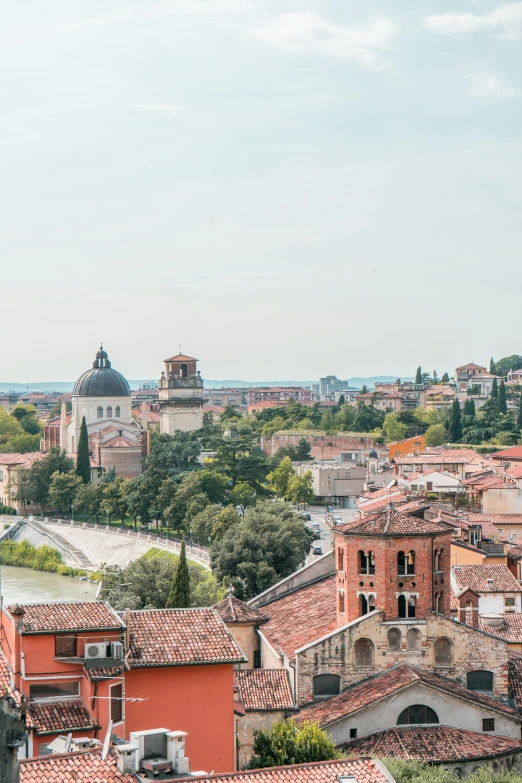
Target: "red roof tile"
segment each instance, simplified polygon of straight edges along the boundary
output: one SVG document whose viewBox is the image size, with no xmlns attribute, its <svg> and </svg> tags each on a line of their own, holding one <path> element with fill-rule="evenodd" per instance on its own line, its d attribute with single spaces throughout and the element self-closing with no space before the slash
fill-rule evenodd
<svg viewBox="0 0 522 783">
<path fill-rule="evenodd" d="M 492 565 L 484 564 L 479 564 L 475 565 L 461 565 L 457 567 L 452 567 L 452 575 L 456 580 L 459 590 L 468 587 L 474 590 L 478 593 L 515 592 L 522 592 L 522 588 L 507 566 L 503 564 L 496 564 Z"/>
<path fill-rule="evenodd" d="M 131 440 L 129 438 L 122 436 L 117 436 L 103 443 L 101 447 L 102 449 L 113 448 L 141 448 L 141 444 Z"/>
<path fill-rule="evenodd" d="M 489 455 L 491 459 L 496 460 L 508 460 L 513 459 L 522 461 L 522 446 L 516 446 L 504 450 L 493 453 Z"/>
<path fill-rule="evenodd" d="M 180 361 L 178 362 L 188 361 L 192 362 L 193 361 L 198 361 L 198 359 L 179 353 L 179 354 L 171 357 L 163 361 L 170 362 L 175 362 Z"/>
<path fill-rule="evenodd" d="M 500 626 L 492 626 L 485 624 L 479 614 L 479 626 L 480 630 L 499 637 L 510 643 L 522 643 L 522 613 L 517 612 L 505 613 L 503 617 L 503 624 Z"/>
<path fill-rule="evenodd" d="M 271 670 L 267 669 L 236 670 L 236 681 L 242 703 L 247 711 L 294 710 L 295 706 L 291 693 L 288 673 L 286 669 Z"/>
<path fill-rule="evenodd" d="M 94 729 L 99 727 L 96 721 L 80 699 L 75 700 L 52 702 L 32 702 L 27 713 L 27 726 L 34 729 L 38 735 L 50 734 L 68 731 L 81 731 Z"/>
<path fill-rule="evenodd" d="M 103 667 L 84 669 L 84 672 L 88 679 L 92 681 L 121 678 L 127 668 L 124 664 L 120 666 Z"/>
<path fill-rule="evenodd" d="M 19 607 L 12 605 L 6 607 L 6 611 L 12 615 L 14 610 L 20 607 L 23 611 L 22 634 L 30 634 L 60 632 L 70 632 L 108 630 L 120 630 L 125 626 L 114 610 L 105 602 L 97 601 L 93 602 L 31 604 L 24 604 Z"/>
<path fill-rule="evenodd" d="M 407 727 L 396 727 L 346 743 L 341 746 L 345 752 L 366 753 L 385 758 L 397 758 L 405 760 L 418 759 L 427 762 L 435 763 L 467 761 L 493 758 L 522 750 L 522 744 L 516 739 L 490 734 L 437 725 L 438 726 Z"/>
<path fill-rule="evenodd" d="M 125 612 L 124 618 L 128 626 L 130 634 L 129 656 L 128 661 L 131 668 L 209 663 L 235 663 L 246 662 L 243 654 L 215 609 L 205 608 L 203 609 L 172 609 L 144 610 Z"/>
<path fill-rule="evenodd" d="M 254 607 L 249 605 L 233 596 L 228 596 L 214 607 L 225 623 L 242 624 L 257 624 L 266 622 L 270 617 Z"/>
<path fill-rule="evenodd" d="M 385 768 L 379 761 L 368 758 L 353 758 L 331 761 L 324 761 L 304 764 L 267 768 L 231 773 L 198 777 L 198 781 L 218 781 L 224 783 L 336 783 L 340 777 L 353 776 L 358 783 L 389 783 L 389 774 Z M 193 783 L 194 778 L 183 778 L 176 783 Z M 24 780 L 20 783 L 28 783 Z"/>
<path fill-rule="evenodd" d="M 307 585 L 270 603 L 263 608 L 270 614 L 270 621 L 263 626 L 261 632 L 275 648 L 283 650 L 289 659 L 293 659 L 296 650 L 310 642 L 320 638 L 336 628 L 335 575 L 312 584 Z"/>
<path fill-rule="evenodd" d="M 385 509 L 391 501 L 396 505 L 405 504 L 409 498 L 402 492 L 400 491 L 390 496 L 383 496 L 374 500 L 370 500 L 365 503 L 357 503 L 358 509 L 362 514 L 367 514 L 370 512 L 378 513 L 379 509 Z"/>
<path fill-rule="evenodd" d="M 115 756 L 109 755 L 104 761 L 101 757 L 101 751 L 95 751 L 48 755 L 20 761 L 20 783 L 77 783 L 81 782 L 86 783 L 136 783 L 135 775 L 128 773 L 122 773 L 117 769 Z"/>
<path fill-rule="evenodd" d="M 522 656 L 516 654 L 510 653 L 508 664 L 508 674 L 509 694 L 519 712 L 522 713 Z"/>
<path fill-rule="evenodd" d="M 483 520 L 485 519 L 494 525 L 497 526 L 505 524 L 522 524 L 522 514 L 491 514 L 471 513 L 466 516 L 471 524 L 484 524 Z"/>
<path fill-rule="evenodd" d="M 346 535 L 359 535 L 366 536 L 381 535 L 385 536 L 408 535 L 435 535 L 449 532 L 448 526 L 435 521 L 425 520 L 405 514 L 392 507 L 388 507 L 385 511 L 362 520 L 358 520 L 345 524 L 339 525 L 335 528 L 335 532 L 340 532 Z"/>
<path fill-rule="evenodd" d="M 28 452 L 26 453 L 0 453 L 0 465 L 13 466 L 22 465 L 27 468 L 31 467 L 34 462 L 45 457 L 45 453 L 41 452 Z"/>
</svg>

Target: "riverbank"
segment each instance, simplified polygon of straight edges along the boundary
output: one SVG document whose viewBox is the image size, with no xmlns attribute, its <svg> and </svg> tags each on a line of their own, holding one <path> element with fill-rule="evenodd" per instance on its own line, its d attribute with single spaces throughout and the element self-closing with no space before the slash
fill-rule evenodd
<svg viewBox="0 0 522 783">
<path fill-rule="evenodd" d="M 96 600 L 97 584 L 86 580 L 62 576 L 56 573 L 38 571 L 28 568 L 0 565 L 0 571 L 1 593 L 3 605 L 36 603 L 61 602 L 88 602 Z"/>
<path fill-rule="evenodd" d="M 78 577 L 87 577 L 93 581 L 97 581 L 97 575 L 89 574 L 84 570 L 75 568 L 67 565 L 63 562 L 63 557 L 60 551 L 46 545 L 36 547 L 27 541 L 4 540 L 0 544 L 0 565 L 5 565 L 57 574 L 61 576 Z"/>
</svg>

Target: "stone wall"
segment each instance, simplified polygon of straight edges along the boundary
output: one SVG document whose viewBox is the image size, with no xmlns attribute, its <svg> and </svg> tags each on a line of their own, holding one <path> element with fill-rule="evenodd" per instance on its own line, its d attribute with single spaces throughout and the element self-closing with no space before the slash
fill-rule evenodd
<svg viewBox="0 0 522 783">
<path fill-rule="evenodd" d="M 238 730 L 239 754 L 240 768 L 243 768 L 249 762 L 253 752 L 254 731 L 262 729 L 269 731 L 274 723 L 284 718 L 286 713 L 283 711 L 249 711 L 239 720 Z"/>
<path fill-rule="evenodd" d="M 312 435 L 305 431 L 293 433 L 276 433 L 271 437 L 262 439 L 261 445 L 266 454 L 273 456 L 281 447 L 291 445 L 297 446 L 303 437 L 310 445 L 313 458 L 317 460 L 327 460 L 334 459 L 340 456 L 341 452 L 346 451 L 357 453 L 357 461 L 365 462 L 371 449 L 376 448 L 381 458 L 386 459 L 388 452 L 386 448 L 376 447 L 373 438 L 368 435 L 347 434 L 343 435 Z"/>
<path fill-rule="evenodd" d="M 18 743 L 24 745 L 25 735 L 25 724 L 22 719 L 22 711 L 11 705 L 10 699 L 0 699 L 0 780 L 3 783 L 19 783 L 19 766 L 17 760 Z"/>
</svg>

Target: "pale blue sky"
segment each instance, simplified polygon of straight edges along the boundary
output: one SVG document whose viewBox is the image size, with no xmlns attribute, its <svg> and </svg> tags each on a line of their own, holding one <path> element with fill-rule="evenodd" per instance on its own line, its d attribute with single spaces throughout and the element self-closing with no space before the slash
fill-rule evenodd
<svg viewBox="0 0 522 783">
<path fill-rule="evenodd" d="M 429 0 L 173 0 L 112 3 L 107 0 L 26 0 L 2 5 L 0 13 L 0 137 L 1 381 L 71 380 L 88 367 L 101 337 L 116 367 L 131 378 L 159 376 L 161 361 L 179 348 L 198 357 L 205 377 L 257 379 L 414 373 L 417 364 L 443 372 L 461 363 L 522 352 L 521 306 L 522 278 L 522 4 Z"/>
</svg>

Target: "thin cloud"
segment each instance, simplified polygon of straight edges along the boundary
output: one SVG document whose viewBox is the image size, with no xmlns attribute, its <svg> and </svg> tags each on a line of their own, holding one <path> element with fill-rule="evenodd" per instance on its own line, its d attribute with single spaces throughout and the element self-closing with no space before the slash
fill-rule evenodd
<svg viewBox="0 0 522 783">
<path fill-rule="evenodd" d="M 424 20 L 424 26 L 434 32 L 444 35 L 459 35 L 484 31 L 495 33 L 497 37 L 514 40 L 522 37 L 522 3 L 510 3 L 499 7 L 482 15 L 471 13 L 447 13 L 428 16 Z"/>
<path fill-rule="evenodd" d="M 519 89 L 511 86 L 505 85 L 500 78 L 493 74 L 487 73 L 474 73 L 469 76 L 469 93 L 472 97 L 479 98 L 488 98 L 495 99 L 511 97 L 520 93 Z"/>
<path fill-rule="evenodd" d="M 149 104 L 135 104 L 134 107 L 135 109 L 145 111 L 153 111 L 167 114 L 178 115 L 182 115 L 184 111 L 183 107 L 176 105 L 172 104 L 160 103 L 153 103 Z"/>
<path fill-rule="evenodd" d="M 352 59 L 368 67 L 377 66 L 381 51 L 386 49 L 397 34 L 396 27 L 386 18 L 378 19 L 364 28 L 351 28 L 335 25 L 312 13 L 304 12 L 290 12 L 271 19 L 264 24 L 248 30 L 250 35 L 281 50 L 301 54 L 317 53 L 340 60 Z"/>
</svg>

